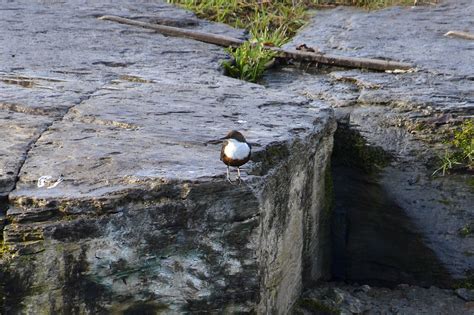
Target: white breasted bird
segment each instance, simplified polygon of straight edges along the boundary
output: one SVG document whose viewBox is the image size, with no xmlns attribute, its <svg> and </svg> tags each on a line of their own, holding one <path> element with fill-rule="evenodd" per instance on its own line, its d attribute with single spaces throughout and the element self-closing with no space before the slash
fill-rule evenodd
<svg viewBox="0 0 474 315">
<path fill-rule="evenodd" d="M 230 183 L 234 183 L 230 178 L 230 166 L 237 167 L 238 176 L 237 179 L 240 184 L 241 180 L 240 171 L 240 167 L 249 161 L 251 153 L 251 147 L 242 134 L 238 131 L 232 130 L 225 137 L 221 138 L 223 141 L 220 158 L 223 163 L 227 165 L 227 179 Z"/>
</svg>

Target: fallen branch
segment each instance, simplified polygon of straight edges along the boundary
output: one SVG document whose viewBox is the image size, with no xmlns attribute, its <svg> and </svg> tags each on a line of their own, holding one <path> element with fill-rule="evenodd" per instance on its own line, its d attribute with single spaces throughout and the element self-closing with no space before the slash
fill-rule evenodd
<svg viewBox="0 0 474 315">
<path fill-rule="evenodd" d="M 350 57 L 346 57 L 320 53 L 314 52 L 307 52 L 295 50 L 288 50 L 276 47 L 264 46 L 268 49 L 278 53 L 278 57 L 282 58 L 291 59 L 314 62 L 335 66 L 354 68 L 361 68 L 380 71 L 406 70 L 413 69 L 413 65 L 408 63 L 376 59 Z M 214 34 L 162 25 L 148 23 L 120 17 L 106 15 L 98 19 L 112 21 L 124 24 L 131 25 L 154 30 L 164 35 L 171 36 L 188 38 L 225 47 L 237 47 L 245 41 L 239 39 L 227 36 Z"/>
<path fill-rule="evenodd" d="M 227 47 L 231 46 L 235 47 L 240 45 L 245 42 L 239 39 L 227 36 L 214 34 L 169 26 L 148 23 L 130 19 L 124 18 L 117 16 L 111 16 L 107 15 L 98 18 L 101 20 L 106 20 L 113 21 L 118 23 L 141 27 L 154 30 L 164 35 L 178 37 L 183 37 L 217 45 Z"/>
<path fill-rule="evenodd" d="M 360 68 L 381 71 L 408 70 L 415 68 L 412 64 L 400 62 L 378 59 L 339 56 L 328 54 L 296 51 L 292 51 L 274 47 L 269 47 L 268 49 L 279 53 L 279 57 L 298 60 L 315 62 L 328 65 L 355 68 Z"/>
<path fill-rule="evenodd" d="M 470 40 L 474 40 L 474 34 L 466 32 L 458 31 L 450 31 L 446 33 L 445 32 L 444 36 L 448 36 L 457 37 Z"/>
</svg>

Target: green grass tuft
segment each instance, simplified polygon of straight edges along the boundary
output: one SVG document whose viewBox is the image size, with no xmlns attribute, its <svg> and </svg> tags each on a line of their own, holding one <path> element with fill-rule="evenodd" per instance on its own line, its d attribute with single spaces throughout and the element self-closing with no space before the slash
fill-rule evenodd
<svg viewBox="0 0 474 315">
<path fill-rule="evenodd" d="M 267 29 L 273 31 L 280 29 L 284 31 L 286 37 L 293 36 L 296 32 L 305 22 L 307 16 L 306 9 L 306 4 L 311 1 L 293 0 L 282 0 L 278 1 L 264 0 L 260 1 L 250 0 L 168 0 L 168 3 L 172 3 L 193 11 L 198 17 L 217 22 L 225 23 L 238 28 L 244 28 L 250 31 L 251 34 L 258 38 L 260 33 Z"/>
<path fill-rule="evenodd" d="M 459 128 L 455 130 L 446 142 L 451 147 L 445 153 L 444 157 L 440 157 L 440 167 L 433 172 L 433 176 L 439 173 L 444 176 L 448 171 L 455 169 L 463 169 L 474 170 L 474 119 L 470 119 L 463 122 L 463 123 Z"/>
<path fill-rule="evenodd" d="M 226 49 L 233 57 L 234 61 L 224 61 L 222 64 L 227 74 L 232 77 L 237 78 L 251 82 L 257 82 L 260 77 L 262 76 L 267 64 L 273 60 L 275 53 L 265 50 L 262 43 L 258 42 L 254 44 L 246 42 L 237 48 L 230 48 Z"/>
<path fill-rule="evenodd" d="M 275 57 L 275 53 L 264 49 L 265 45 L 279 47 L 287 42 L 306 22 L 309 16 L 308 9 L 320 5 L 328 4 L 347 5 L 354 5 L 372 9 L 397 4 L 413 4 L 412 0 L 338 0 L 334 1 L 328 0 L 234 0 L 166 0 L 170 3 L 175 4 L 192 11 L 199 17 L 213 21 L 228 24 L 234 27 L 247 29 L 251 33 L 253 45 L 246 44 L 236 49 L 228 49 L 227 51 L 235 62 L 224 62 L 224 67 L 228 75 L 255 83 L 263 74 L 265 64 Z"/>
<path fill-rule="evenodd" d="M 223 61 L 223 67 L 229 76 L 252 82 L 257 82 L 263 74 L 267 64 L 275 57 L 275 53 L 264 48 L 265 45 L 279 47 L 287 42 L 305 22 L 308 15 L 303 1 L 299 0 L 263 1 L 241 0 L 168 0 L 168 2 L 176 4 L 195 12 L 198 17 L 214 21 L 228 24 L 235 27 L 248 29 L 253 39 L 237 48 L 226 49 L 233 61 Z"/>
</svg>

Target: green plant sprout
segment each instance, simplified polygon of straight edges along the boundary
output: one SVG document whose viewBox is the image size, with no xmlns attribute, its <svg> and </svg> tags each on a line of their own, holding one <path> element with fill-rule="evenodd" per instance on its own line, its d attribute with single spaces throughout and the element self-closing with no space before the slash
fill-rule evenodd
<svg viewBox="0 0 474 315">
<path fill-rule="evenodd" d="M 450 145 L 450 149 L 446 150 L 444 156 L 440 158 L 440 167 L 434 171 L 432 175 L 435 175 L 439 173 L 443 176 L 451 170 L 461 168 L 472 170 L 474 169 L 474 122 L 473 118 L 468 120 L 464 121 L 460 128 L 454 130 L 450 138 L 450 139 L 445 142 Z"/>
</svg>

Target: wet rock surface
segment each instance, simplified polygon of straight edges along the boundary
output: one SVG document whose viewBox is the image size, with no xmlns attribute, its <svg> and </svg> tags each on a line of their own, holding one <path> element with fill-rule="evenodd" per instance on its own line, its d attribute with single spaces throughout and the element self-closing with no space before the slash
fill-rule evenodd
<svg viewBox="0 0 474 315">
<path fill-rule="evenodd" d="M 402 284 L 393 289 L 372 287 L 365 285 L 361 286 L 349 285 L 342 283 L 324 283 L 304 293 L 302 297 L 294 311 L 295 314 L 407 314 L 466 314 L 472 314 L 474 308 L 473 304 L 462 300 L 455 294 L 453 290 L 441 289 L 435 287 L 425 288 Z"/>
<path fill-rule="evenodd" d="M 4 224 L 0 256 L 0 289 L 2 312 L 6 314 L 29 313 L 113 313 L 136 314 L 159 312 L 240 311 L 287 312 L 302 290 L 303 281 L 313 281 L 328 275 L 329 223 L 327 176 L 335 123 L 330 109 L 291 93 L 270 91 L 262 86 L 227 78 L 220 73 L 219 60 L 226 57 L 223 49 L 196 41 L 162 36 L 153 32 L 98 20 L 99 15 L 112 14 L 149 21 L 159 21 L 239 37 L 243 32 L 198 20 L 191 14 L 163 3 L 139 3 L 126 0 L 102 5 L 94 1 L 69 3 L 14 1 L 2 4 L 0 11 L 0 120 L 0 219 Z M 253 159 L 244 169 L 244 185 L 234 187 L 225 181 L 225 167 L 219 160 L 220 145 L 213 143 L 230 129 L 240 129 L 253 145 Z M 37 187 L 41 176 L 64 179 L 56 186 Z"/>
<path fill-rule="evenodd" d="M 421 279 L 423 284 L 452 285 L 456 280 L 469 278 L 474 266 L 474 239 L 471 234 L 461 235 L 460 231 L 474 222 L 472 174 L 456 174 L 445 177 L 430 176 L 437 167 L 437 157 L 443 155 L 445 147 L 443 143 L 445 131 L 467 119 L 471 119 L 474 112 L 473 67 L 473 41 L 442 36 L 451 29 L 472 30 L 473 3 L 469 1 L 444 1 L 437 6 L 397 7 L 371 12 L 350 8 L 339 8 L 316 12 L 311 22 L 287 46 L 294 47 L 303 43 L 324 52 L 348 56 L 384 58 L 410 62 L 416 65 L 417 72 L 396 74 L 320 67 L 314 65 L 285 66 L 270 73 L 266 78 L 267 86 L 276 90 L 287 89 L 317 102 L 328 103 L 335 108 L 339 125 L 349 130 L 349 134 L 336 135 L 335 144 L 346 150 L 340 160 L 334 159 L 334 177 L 340 181 L 335 186 L 339 248 L 335 248 L 339 276 L 343 279 L 357 281 L 364 279 L 374 284 L 395 285 L 399 283 L 416 283 Z M 348 167 L 371 174 L 356 176 Z M 379 200 L 362 197 L 365 191 Z M 387 153 L 391 160 L 379 163 Z M 374 211 L 373 202 L 380 205 L 379 210 Z M 394 224 L 387 228 L 387 218 Z"/>
<path fill-rule="evenodd" d="M 459 288 L 460 289 L 456 289 L 455 292 L 459 297 L 466 301 L 470 301 L 470 302 L 474 301 L 474 291 L 473 289 Z"/>
<path fill-rule="evenodd" d="M 304 286 L 329 275 L 329 168 L 334 123 L 329 105 L 335 108 L 339 124 L 357 136 L 336 135 L 336 146 L 352 148 L 334 161 L 336 237 L 335 258 L 342 279 L 395 286 L 400 283 L 449 286 L 459 279 L 467 279 L 474 268 L 474 237 L 458 233 L 474 222 L 472 188 L 467 185 L 468 175 L 432 178 L 433 158 L 444 149 L 440 141 L 443 131 L 473 115 L 472 66 L 472 42 L 443 36 L 448 30 L 472 28 L 473 5 L 469 1 L 457 0 L 431 7 L 395 8 L 372 12 L 346 8 L 318 12 L 314 19 L 289 45 L 307 44 L 325 52 L 365 57 L 382 57 L 416 63 L 417 72 L 396 74 L 339 69 L 312 69 L 314 65 L 288 66 L 267 73 L 266 88 L 224 77 L 218 63 L 225 55 L 221 48 L 185 39 L 165 37 L 153 32 L 97 20 L 101 14 L 113 14 L 147 21 L 204 30 L 239 37 L 243 32 L 198 20 L 191 14 L 162 3 L 70 3 L 13 1 L 0 7 L 0 61 L 0 225 L 3 229 L 0 252 L 0 294 L 3 313 L 123 313 L 128 314 L 214 311 L 274 313 L 287 313 Z M 472 313 L 471 290 L 425 289 L 409 285 L 387 289 L 329 284 L 306 292 L 303 299 L 328 301 L 327 312 L 338 307 L 346 313 L 465 314 Z M 219 146 L 212 142 L 233 128 L 242 130 L 253 146 L 254 156 L 244 170 L 244 186 L 230 186 L 224 181 L 225 167 L 219 160 Z M 54 188 L 37 187 L 38 178 L 47 175 L 65 179 Z M 303 306 L 299 312 L 312 312 Z"/>
</svg>

